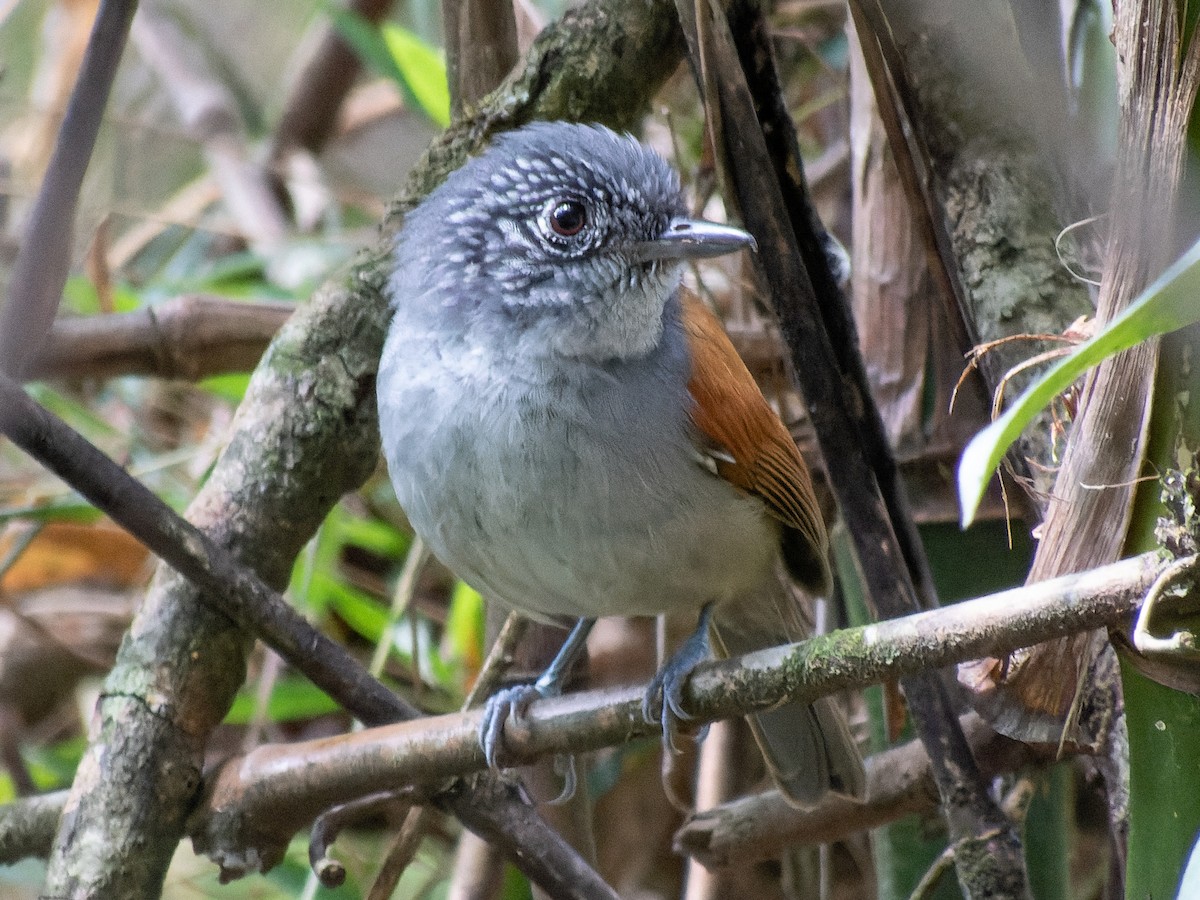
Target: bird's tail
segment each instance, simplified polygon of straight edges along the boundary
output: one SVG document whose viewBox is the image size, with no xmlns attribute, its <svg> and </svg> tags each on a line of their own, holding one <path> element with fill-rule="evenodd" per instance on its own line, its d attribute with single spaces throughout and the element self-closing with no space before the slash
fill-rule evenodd
<svg viewBox="0 0 1200 900">
<path fill-rule="evenodd" d="M 811 704 L 790 703 L 747 717 L 769 771 L 782 793 L 792 804 L 804 808 L 812 807 L 830 790 L 860 799 L 865 794 L 865 776 L 862 759 L 840 708 L 832 698 L 824 697 Z M 716 606 L 712 620 L 716 650 L 726 656 L 733 656 L 802 639 L 808 633 L 792 588 L 781 581 L 764 598 Z"/>
</svg>

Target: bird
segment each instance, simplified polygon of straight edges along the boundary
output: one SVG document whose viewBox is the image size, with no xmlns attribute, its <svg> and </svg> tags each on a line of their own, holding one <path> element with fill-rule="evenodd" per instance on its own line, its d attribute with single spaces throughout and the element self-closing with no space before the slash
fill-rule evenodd
<svg viewBox="0 0 1200 900">
<path fill-rule="evenodd" d="M 754 247 L 754 239 L 741 229 L 689 217 L 678 174 L 663 158 L 631 137 L 598 125 L 539 121 L 499 135 L 409 212 L 396 238 L 387 290 L 393 310 L 377 377 L 380 432 L 390 479 L 411 525 L 443 563 L 476 590 L 540 621 L 574 626 L 563 649 L 536 684 L 511 688 L 489 700 L 480 739 L 490 764 L 496 760 L 506 718 L 521 715 L 531 698 L 553 695 L 596 618 L 696 611 L 699 627 L 650 682 L 643 711 L 670 742 L 685 712 L 681 694 L 689 672 L 712 655 L 732 656 L 793 641 L 807 635 L 795 591 L 826 597 L 831 587 L 827 534 L 808 468 L 783 422 L 768 404 L 714 314 L 681 283 L 686 262 Z M 810 808 L 830 790 L 861 797 L 864 779 L 861 757 L 836 702 L 824 697 L 811 704 L 788 704 L 748 717 L 770 773 L 791 804 Z"/>
</svg>

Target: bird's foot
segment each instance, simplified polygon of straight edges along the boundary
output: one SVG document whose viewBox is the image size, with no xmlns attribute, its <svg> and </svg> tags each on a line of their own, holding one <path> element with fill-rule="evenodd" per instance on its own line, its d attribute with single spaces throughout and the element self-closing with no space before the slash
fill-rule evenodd
<svg viewBox="0 0 1200 900">
<path fill-rule="evenodd" d="M 543 674 L 532 685 L 517 685 L 499 690 L 486 700 L 479 736 L 488 767 L 498 769 L 497 760 L 503 745 L 503 735 L 505 724 L 510 718 L 515 721 L 522 719 L 530 703 L 537 699 L 562 695 L 564 683 L 573 664 L 586 645 L 586 639 L 595 622 L 595 618 L 581 618 L 574 624 L 563 645 Z"/>
<path fill-rule="evenodd" d="M 518 723 L 524 718 L 529 706 L 534 700 L 561 695 L 561 684 L 542 678 L 532 684 L 516 685 L 499 690 L 489 698 L 485 704 L 479 735 L 480 742 L 489 768 L 499 769 L 498 760 L 503 748 L 505 723 L 511 719 Z M 555 772 L 563 776 L 563 786 L 558 796 L 548 802 L 552 805 L 562 805 L 572 798 L 577 786 L 577 779 L 574 755 L 560 754 L 554 757 Z"/>
<path fill-rule="evenodd" d="M 530 704 L 536 699 L 561 695 L 561 685 L 554 683 L 543 683 L 543 678 L 531 684 L 520 684 L 500 689 L 486 701 L 479 733 L 479 739 L 488 767 L 499 769 L 498 760 L 503 749 L 505 724 L 510 720 L 519 722 L 523 720 Z"/>
<path fill-rule="evenodd" d="M 644 720 L 648 723 L 657 723 L 661 725 L 664 746 L 675 752 L 679 752 L 675 739 L 680 723 L 695 718 L 683 709 L 683 688 L 695 667 L 713 657 L 709 636 L 709 619 L 710 611 L 707 606 L 703 611 L 697 628 L 654 676 L 643 700 L 642 711 Z M 698 732 L 696 740 L 702 741 L 708 730 L 707 725 Z"/>
<path fill-rule="evenodd" d="M 505 723 L 510 720 L 517 722 L 523 719 L 530 704 L 537 699 L 559 696 L 572 665 L 586 644 L 587 637 L 595 622 L 595 618 L 582 618 L 576 622 L 558 653 L 544 673 L 532 684 L 517 685 L 499 690 L 486 701 L 478 738 L 488 767 L 498 769 L 498 760 L 503 748 Z M 565 803 L 575 793 L 576 780 L 574 756 L 556 757 L 556 765 L 564 769 L 564 789 L 552 804 Z"/>
</svg>

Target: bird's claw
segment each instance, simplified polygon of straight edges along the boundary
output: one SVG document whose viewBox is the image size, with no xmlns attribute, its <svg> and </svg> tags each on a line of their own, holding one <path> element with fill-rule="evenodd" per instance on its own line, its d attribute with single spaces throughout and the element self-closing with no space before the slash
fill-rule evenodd
<svg viewBox="0 0 1200 900">
<path fill-rule="evenodd" d="M 554 758 L 554 771 L 563 777 L 563 786 L 558 796 L 548 803 L 552 806 L 557 806 L 565 804 L 572 799 L 577 788 L 577 778 L 575 758 L 574 754 L 557 754 Z"/>
<path fill-rule="evenodd" d="M 524 719 L 530 704 L 535 700 L 561 694 L 556 684 L 547 684 L 543 678 L 532 684 L 516 685 L 499 690 L 486 701 L 479 732 L 480 743 L 488 768 L 499 769 L 499 758 L 504 748 L 504 730 L 507 720 L 518 722 Z M 577 787 L 577 780 L 574 755 L 555 755 L 555 771 L 563 776 L 564 784 L 560 794 L 549 805 L 561 805 L 572 799 Z"/>
<path fill-rule="evenodd" d="M 655 675 L 651 681 L 642 704 L 643 719 L 649 724 L 661 725 L 664 746 L 678 753 L 675 737 L 680 723 L 696 718 L 684 709 L 683 690 L 690 675 L 698 665 L 711 657 L 711 649 L 708 636 L 708 616 L 706 610 L 697 629 Z M 703 740 L 709 729 L 705 725 L 697 735 L 697 741 Z"/>
<path fill-rule="evenodd" d="M 504 745 L 504 730 L 506 722 L 511 720 L 518 722 L 523 720 L 530 704 L 535 700 L 552 694 L 547 692 L 539 683 L 516 685 L 500 689 L 486 700 L 479 732 L 480 744 L 485 756 L 485 760 L 489 768 L 499 769 L 498 761 Z"/>
<path fill-rule="evenodd" d="M 680 752 L 675 740 L 679 723 L 694 718 L 682 708 L 682 690 L 691 671 L 668 670 L 664 668 L 652 679 L 642 704 L 643 719 L 649 724 L 660 724 L 664 746 L 668 746 L 675 752 Z"/>
</svg>

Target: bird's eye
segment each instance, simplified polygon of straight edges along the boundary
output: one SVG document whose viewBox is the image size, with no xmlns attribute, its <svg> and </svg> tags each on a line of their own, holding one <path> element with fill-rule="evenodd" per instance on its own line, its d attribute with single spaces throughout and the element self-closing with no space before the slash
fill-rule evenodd
<svg viewBox="0 0 1200 900">
<path fill-rule="evenodd" d="M 574 200 L 559 202 L 553 206 L 549 213 L 548 219 L 550 227 L 554 233 L 562 237 L 572 237 L 580 233 L 587 224 L 587 212 L 583 203 Z"/>
</svg>

